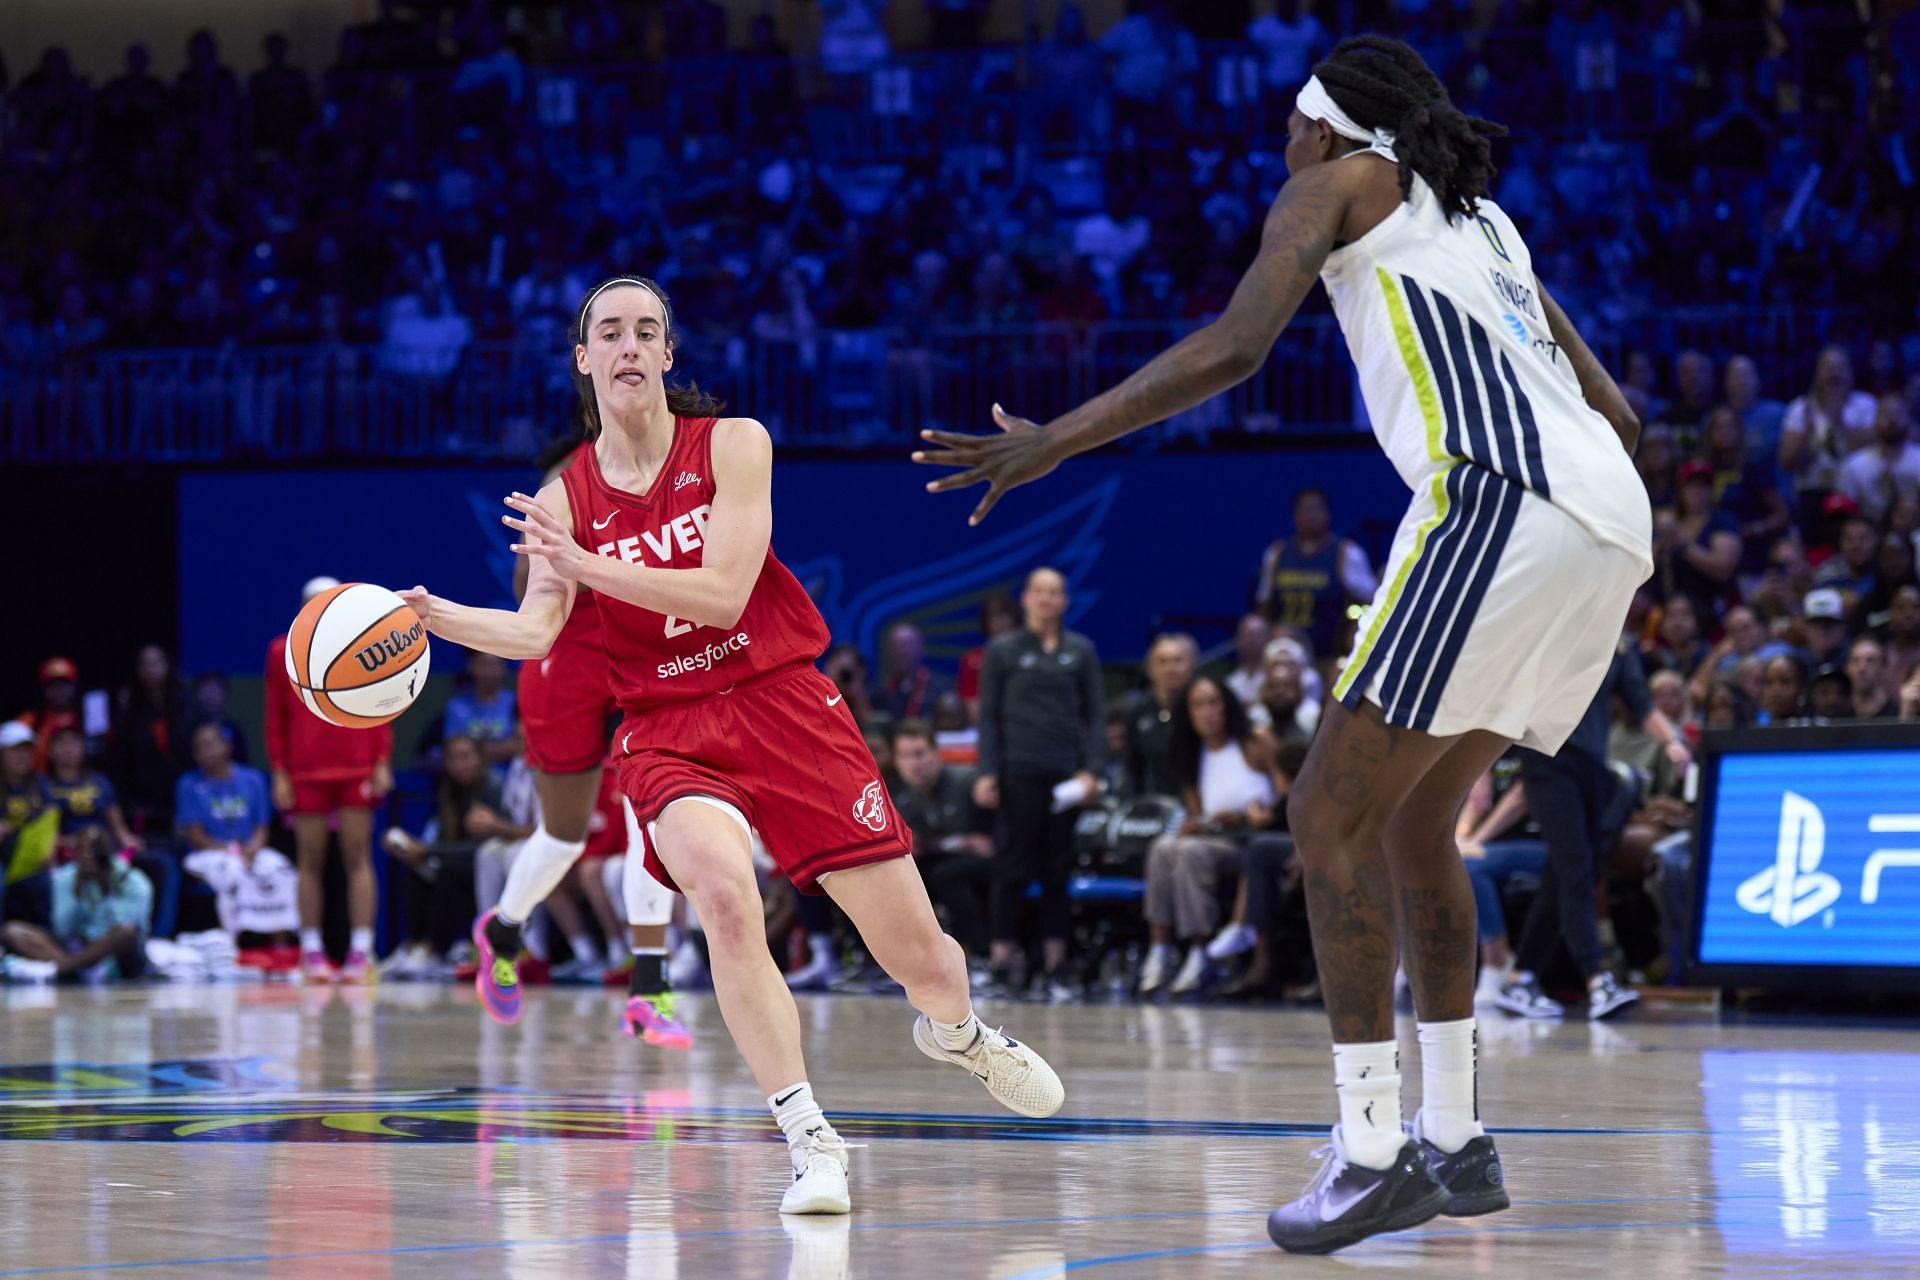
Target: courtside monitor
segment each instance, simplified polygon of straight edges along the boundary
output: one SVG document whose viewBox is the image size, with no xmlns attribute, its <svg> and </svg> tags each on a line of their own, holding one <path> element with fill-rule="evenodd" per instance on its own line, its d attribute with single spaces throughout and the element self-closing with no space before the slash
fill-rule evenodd
<svg viewBox="0 0 1920 1280">
<path fill-rule="evenodd" d="M 1753 729 L 1707 734 L 1703 751 L 1688 953 L 1688 981 L 1704 985 L 1840 990 L 1920 990 L 1920 724 L 1868 724 Z"/>
</svg>

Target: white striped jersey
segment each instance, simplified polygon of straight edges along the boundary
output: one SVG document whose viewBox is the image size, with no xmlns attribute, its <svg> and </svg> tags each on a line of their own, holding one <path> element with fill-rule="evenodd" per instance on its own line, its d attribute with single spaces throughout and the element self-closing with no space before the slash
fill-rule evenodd
<svg viewBox="0 0 1920 1280">
<path fill-rule="evenodd" d="M 1449 221 L 1428 185 L 1415 175 L 1411 197 L 1361 239 L 1331 252 L 1321 273 L 1357 369 L 1373 431 L 1401 477 L 1416 492 L 1429 489 L 1441 511 L 1465 498 L 1476 507 L 1490 485 L 1504 495 L 1517 485 L 1562 509 L 1601 542 L 1636 553 L 1650 568 L 1651 515 L 1643 484 L 1607 420 L 1585 403 L 1570 362 L 1553 341 L 1537 291 L 1529 251 L 1509 218 L 1490 199 L 1478 202 L 1478 216 Z M 1503 498 L 1490 494 L 1487 536 L 1503 544 L 1520 495 Z"/>
</svg>

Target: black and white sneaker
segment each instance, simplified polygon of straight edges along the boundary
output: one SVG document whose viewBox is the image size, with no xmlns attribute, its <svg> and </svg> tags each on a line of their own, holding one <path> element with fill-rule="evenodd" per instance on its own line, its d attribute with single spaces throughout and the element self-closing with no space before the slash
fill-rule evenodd
<svg viewBox="0 0 1920 1280">
<path fill-rule="evenodd" d="M 1493 1213 L 1509 1208 L 1512 1202 L 1505 1187 L 1503 1167 L 1491 1137 L 1484 1134 L 1471 1140 L 1453 1154 L 1442 1151 L 1421 1134 L 1419 1116 L 1407 1131 L 1419 1144 L 1434 1178 L 1448 1191 L 1449 1199 L 1441 1214 L 1451 1217 L 1470 1217 Z"/>
<path fill-rule="evenodd" d="M 1500 1009 L 1516 1016 L 1535 1019 L 1550 1019 L 1564 1016 L 1564 1006 L 1546 995 L 1533 974 L 1516 970 L 1502 986 L 1494 1003 Z"/>
<path fill-rule="evenodd" d="M 1450 1201 L 1449 1193 L 1434 1177 L 1420 1143 L 1410 1140 L 1403 1144 L 1392 1165 L 1381 1171 L 1350 1162 L 1339 1126 L 1334 1127 L 1331 1143 L 1315 1152 L 1326 1160 L 1301 1197 L 1269 1214 L 1268 1235 L 1283 1251 L 1325 1255 L 1376 1234 L 1414 1227 L 1442 1213 Z"/>
<path fill-rule="evenodd" d="M 1607 1018 L 1621 1009 L 1638 1001 L 1638 993 L 1635 989 L 1621 985 L 1611 972 L 1602 972 L 1598 984 L 1589 989 L 1589 1018 L 1596 1021 Z"/>
</svg>

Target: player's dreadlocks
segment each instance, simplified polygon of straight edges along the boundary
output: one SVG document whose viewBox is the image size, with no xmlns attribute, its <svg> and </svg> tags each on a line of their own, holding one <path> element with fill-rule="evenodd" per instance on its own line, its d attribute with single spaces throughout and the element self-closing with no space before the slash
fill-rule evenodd
<svg viewBox="0 0 1920 1280">
<path fill-rule="evenodd" d="M 589 291 L 579 308 L 573 334 L 575 344 L 584 346 L 587 340 L 586 323 L 594 300 L 609 287 L 627 285 L 642 287 L 653 293 L 660 302 L 665 322 L 665 343 L 669 350 L 679 347 L 680 332 L 675 322 L 673 307 L 665 291 L 651 279 L 635 276 L 616 276 L 602 282 Z M 696 383 L 667 385 L 665 394 L 670 413 L 683 417 L 714 417 L 725 409 L 724 402 L 702 391 Z M 584 436 L 588 439 L 597 439 L 602 427 L 591 377 L 580 372 L 576 364 L 570 361 L 570 372 L 581 402 Z"/>
<path fill-rule="evenodd" d="M 1452 104 L 1446 89 L 1415 50 L 1400 40 L 1367 34 L 1344 40 L 1312 70 L 1339 107 L 1363 127 L 1395 131 L 1393 147 L 1399 162 L 1399 184 L 1404 196 L 1411 194 L 1412 175 L 1417 172 L 1433 190 L 1448 218 L 1473 215 L 1495 171 L 1489 139 L 1507 134 L 1505 126 L 1465 114 Z"/>
</svg>

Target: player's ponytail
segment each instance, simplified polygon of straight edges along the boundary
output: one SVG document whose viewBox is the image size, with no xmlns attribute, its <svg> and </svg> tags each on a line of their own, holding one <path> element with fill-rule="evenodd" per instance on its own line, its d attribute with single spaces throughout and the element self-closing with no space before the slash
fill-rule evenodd
<svg viewBox="0 0 1920 1280">
<path fill-rule="evenodd" d="M 1339 107 L 1365 128 L 1395 131 L 1393 149 L 1399 164 L 1399 184 L 1404 196 L 1410 196 L 1415 172 L 1428 183 L 1449 218 L 1474 215 L 1479 199 L 1487 197 L 1494 172 L 1489 139 L 1507 134 L 1504 126 L 1464 113 L 1452 103 L 1445 88 L 1416 51 L 1400 40 L 1369 35 L 1344 40 L 1313 71 Z"/>
<path fill-rule="evenodd" d="M 603 281 L 588 292 L 578 309 L 572 335 L 574 346 L 586 345 L 586 326 L 594 300 L 607 288 L 618 285 L 632 285 L 649 289 L 660 301 L 665 322 L 665 344 L 670 351 L 678 348 L 680 332 L 675 321 L 671 301 L 663 289 L 651 279 L 637 276 L 616 276 Z M 695 382 L 680 385 L 668 384 L 664 393 L 669 412 L 681 417 L 713 417 L 724 411 L 725 403 L 701 390 Z M 582 431 L 586 439 L 597 439 L 602 427 L 591 377 L 581 372 L 569 351 L 569 372 L 581 403 Z"/>
</svg>

